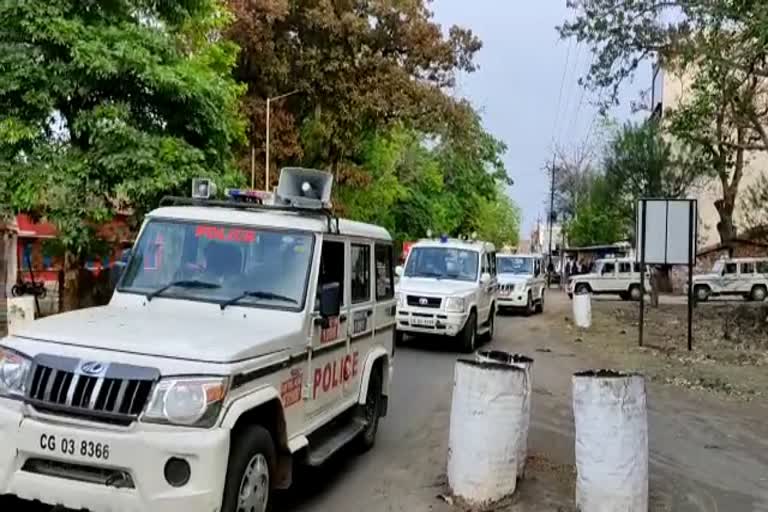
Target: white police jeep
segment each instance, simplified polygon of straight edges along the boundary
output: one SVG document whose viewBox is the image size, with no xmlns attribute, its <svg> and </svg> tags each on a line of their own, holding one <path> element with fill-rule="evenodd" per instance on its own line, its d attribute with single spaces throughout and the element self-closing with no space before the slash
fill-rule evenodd
<svg viewBox="0 0 768 512">
<path fill-rule="evenodd" d="M 498 254 L 497 259 L 497 269 L 499 284 L 498 309 L 508 308 L 521 309 L 528 315 L 535 313 L 540 313 L 544 311 L 546 284 L 544 273 L 543 256 L 536 254 Z"/>
<path fill-rule="evenodd" d="M 437 240 L 421 240 L 412 246 L 404 267 L 397 267 L 396 272 L 401 277 L 397 294 L 397 336 L 400 341 L 404 334 L 415 335 L 438 335 L 458 338 L 462 351 L 471 352 L 475 349 L 478 335 L 491 339 L 494 333 L 497 304 L 497 286 L 495 248 L 488 242 L 456 240 L 443 237 Z"/>
<path fill-rule="evenodd" d="M 76 509 L 160 512 L 265 512 L 275 489 L 291 485 L 293 463 L 318 465 L 349 442 L 365 450 L 373 445 L 380 417 L 386 414 L 394 346 L 395 312 L 392 239 L 384 228 L 334 218 L 329 212 L 330 176 L 315 170 L 285 169 L 273 206 L 258 204 L 264 197 L 233 190 L 231 194 L 249 202 L 174 198 L 148 215 L 110 305 L 40 319 L 0 341 L 0 494 Z M 200 192 L 205 197 L 210 187 L 201 181 Z"/>
</svg>

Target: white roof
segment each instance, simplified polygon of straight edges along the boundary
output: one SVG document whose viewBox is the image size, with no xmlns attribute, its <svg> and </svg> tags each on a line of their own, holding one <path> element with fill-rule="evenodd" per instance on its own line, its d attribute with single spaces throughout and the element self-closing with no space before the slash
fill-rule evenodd
<svg viewBox="0 0 768 512">
<path fill-rule="evenodd" d="M 167 219 L 184 221 L 232 224 L 265 228 L 272 228 L 296 230 L 317 233 L 328 233 L 328 218 L 320 214 L 315 215 L 304 212 L 296 212 L 262 209 L 241 209 L 211 206 L 173 206 L 158 208 L 149 213 L 148 218 Z M 339 228 L 342 235 L 373 239 L 390 241 L 391 237 L 387 230 L 379 226 L 343 219 L 339 219 Z"/>
<path fill-rule="evenodd" d="M 480 241 L 463 240 L 455 239 L 448 239 L 445 243 L 438 239 L 431 239 L 427 240 L 420 240 L 413 245 L 411 249 L 419 247 L 446 247 L 474 251 L 479 251 L 483 249 L 487 252 L 492 252 L 495 250 L 494 245 L 488 242 Z"/>
</svg>

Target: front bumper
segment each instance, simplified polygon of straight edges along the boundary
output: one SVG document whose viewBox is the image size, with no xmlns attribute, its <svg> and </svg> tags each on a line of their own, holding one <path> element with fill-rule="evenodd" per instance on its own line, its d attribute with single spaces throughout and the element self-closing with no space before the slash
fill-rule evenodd
<svg viewBox="0 0 768 512">
<path fill-rule="evenodd" d="M 522 308 L 527 307 L 527 303 L 528 293 L 527 289 L 523 289 L 519 290 L 514 290 L 509 293 L 509 295 L 498 294 L 497 301 L 498 306 L 504 308 Z"/>
<path fill-rule="evenodd" d="M 181 510 L 185 512 L 216 512 L 221 505 L 229 451 L 229 431 L 224 429 L 201 430 L 165 427 L 147 427 L 137 424 L 125 430 L 102 425 L 71 423 L 62 417 L 28 416 L 30 410 L 21 402 L 0 398 L 0 495 L 7 494 L 26 500 L 35 500 L 76 510 L 87 509 L 97 512 L 163 512 Z M 184 458 L 191 466 L 191 477 L 186 485 L 176 488 L 167 483 L 164 474 L 165 463 L 172 457 Z M 130 476 L 133 487 L 119 488 L 85 478 L 84 474 L 94 475 L 105 472 L 121 471 Z M 82 441 L 109 446 L 108 461 L 81 455 L 79 446 Z M 74 440 L 75 454 L 62 453 L 63 439 Z M 42 466 L 55 465 L 58 469 L 55 475 L 48 471 L 39 471 L 40 463 L 35 465 L 32 461 L 42 461 Z M 54 439 L 53 443 L 43 443 L 43 435 L 46 441 Z"/>
<path fill-rule="evenodd" d="M 407 308 L 399 308 L 397 312 L 397 330 L 405 333 L 418 334 L 429 334 L 433 335 L 456 336 L 461 332 L 469 316 L 469 312 L 461 313 L 447 313 L 442 310 L 434 309 L 405 307 Z"/>
</svg>

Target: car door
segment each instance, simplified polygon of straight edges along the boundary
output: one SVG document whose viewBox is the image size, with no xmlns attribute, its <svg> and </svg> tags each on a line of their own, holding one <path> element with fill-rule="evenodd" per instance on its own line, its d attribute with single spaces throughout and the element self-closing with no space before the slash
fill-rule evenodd
<svg viewBox="0 0 768 512">
<path fill-rule="evenodd" d="M 735 262 L 726 262 L 723 268 L 722 274 L 719 280 L 720 288 L 720 293 L 727 294 L 737 293 L 738 289 L 738 264 Z"/>
<path fill-rule="evenodd" d="M 744 262 L 739 264 L 739 278 L 737 284 L 737 291 L 740 293 L 750 293 L 755 282 L 755 262 Z"/>
<path fill-rule="evenodd" d="M 614 285 L 616 276 L 616 263 L 613 261 L 604 261 L 599 270 L 599 274 L 595 281 L 594 290 L 602 292 L 611 291 Z"/>
<path fill-rule="evenodd" d="M 373 344 L 374 334 L 374 309 L 375 303 L 373 297 L 374 267 L 374 259 L 373 242 L 354 240 L 350 245 L 349 285 L 350 289 L 350 320 L 348 324 L 348 334 L 349 344 L 344 369 L 344 397 L 346 401 L 358 395 L 363 362 Z"/>
<path fill-rule="evenodd" d="M 342 289 L 342 304 L 339 317 L 323 322 L 319 314 L 319 301 L 317 301 L 313 318 L 311 343 L 308 361 L 308 399 L 305 408 L 308 421 L 340 404 L 343 393 L 343 383 L 342 374 L 346 360 L 348 340 L 347 330 L 349 322 L 350 303 L 349 270 L 349 245 L 344 239 L 332 237 L 324 237 L 322 241 L 317 286 L 318 292 L 324 284 L 339 283 Z"/>
<path fill-rule="evenodd" d="M 376 303 L 374 317 L 374 346 L 386 348 L 391 354 L 394 348 L 394 339 L 396 304 L 394 297 L 394 255 L 392 243 L 376 242 L 374 253 L 375 289 L 375 297 Z"/>
<path fill-rule="evenodd" d="M 491 303 L 493 296 L 493 289 L 495 285 L 494 281 L 494 277 L 491 272 L 490 259 L 490 253 L 484 251 L 481 255 L 481 267 L 479 288 L 478 313 L 478 317 L 479 323 L 484 323 L 488 318 Z M 487 273 L 487 274 L 491 275 L 491 280 L 485 284 L 482 283 L 482 276 Z"/>
<path fill-rule="evenodd" d="M 617 275 L 617 279 L 615 285 L 615 289 L 620 290 L 628 290 L 630 286 L 635 280 L 633 273 L 633 264 L 629 261 L 618 262 Z"/>
<path fill-rule="evenodd" d="M 543 294 L 545 286 L 545 281 L 543 271 L 543 262 L 541 258 L 535 258 L 533 264 L 533 281 L 532 288 L 534 293 L 534 297 L 541 298 Z"/>
</svg>

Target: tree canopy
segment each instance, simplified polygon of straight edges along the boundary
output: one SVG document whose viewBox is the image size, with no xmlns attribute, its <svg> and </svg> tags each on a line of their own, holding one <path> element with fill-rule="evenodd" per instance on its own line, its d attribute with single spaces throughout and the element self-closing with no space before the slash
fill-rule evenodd
<svg viewBox="0 0 768 512">
<path fill-rule="evenodd" d="M 6 183 L 4 201 L 15 209 L 46 217 L 57 225 L 64 247 L 77 254 L 92 240 L 93 224 L 105 220 L 121 208 L 142 209 L 156 205 L 160 195 L 186 187 L 192 175 L 230 175 L 232 147 L 242 136 L 243 125 L 236 112 L 241 88 L 228 76 L 237 55 L 232 43 L 200 36 L 201 26 L 215 34 L 225 19 L 215 0 L 190 0 L 147 2 L 140 0 L 116 0 L 108 2 L 61 0 L 46 2 L 16 0 L 0 4 L 0 141 L 1 169 Z"/>
<path fill-rule="evenodd" d="M 617 103 L 620 85 L 648 58 L 656 58 L 666 71 L 679 75 L 686 83 L 687 93 L 679 105 L 664 105 L 665 128 L 678 140 L 701 150 L 705 171 L 714 173 L 720 182 L 723 194 L 715 204 L 721 219 L 718 228 L 722 241 L 727 242 L 737 235 L 733 217 L 748 151 L 768 151 L 768 88 L 768 47 L 765 43 L 768 33 L 768 6 L 765 2 L 743 1 L 677 0 L 661 2 L 653 0 L 590 0 L 569 3 L 576 16 L 559 28 L 562 37 L 572 37 L 591 46 L 595 57 L 583 84 L 593 91 L 608 91 L 604 106 Z"/>
</svg>

